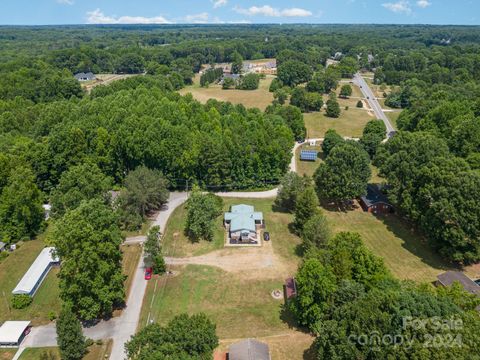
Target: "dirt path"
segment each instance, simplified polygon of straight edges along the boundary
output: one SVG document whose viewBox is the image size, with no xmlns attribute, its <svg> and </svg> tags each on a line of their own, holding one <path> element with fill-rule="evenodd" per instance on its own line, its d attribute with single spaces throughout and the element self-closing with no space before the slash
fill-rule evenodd
<svg viewBox="0 0 480 360">
<path fill-rule="evenodd" d="M 291 270 L 291 266 L 281 257 L 275 254 L 271 242 L 264 242 L 262 247 L 248 248 L 228 248 L 214 251 L 204 255 L 192 257 L 175 258 L 169 257 L 165 259 L 168 265 L 184 265 L 191 264 L 213 266 L 220 268 L 225 271 L 233 273 L 237 273 L 240 277 L 244 277 L 250 279 L 271 279 L 288 276 Z"/>
</svg>

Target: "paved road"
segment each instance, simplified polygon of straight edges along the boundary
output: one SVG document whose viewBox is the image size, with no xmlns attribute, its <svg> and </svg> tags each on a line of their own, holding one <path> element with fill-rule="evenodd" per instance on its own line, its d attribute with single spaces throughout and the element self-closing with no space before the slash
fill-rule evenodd
<svg viewBox="0 0 480 360">
<path fill-rule="evenodd" d="M 353 80 L 356 85 L 360 87 L 360 89 L 367 100 L 370 106 L 374 112 L 376 117 L 384 122 L 386 127 L 387 133 L 388 134 L 395 131 L 395 130 L 387 116 L 385 114 L 380 104 L 368 84 L 362 76 L 358 73 L 356 73 Z"/>
</svg>

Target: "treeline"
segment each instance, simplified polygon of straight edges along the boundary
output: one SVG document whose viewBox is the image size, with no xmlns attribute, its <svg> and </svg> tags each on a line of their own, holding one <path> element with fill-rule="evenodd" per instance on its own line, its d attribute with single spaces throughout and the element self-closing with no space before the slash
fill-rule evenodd
<svg viewBox="0 0 480 360">
<path fill-rule="evenodd" d="M 222 78 L 223 74 L 223 68 L 216 68 L 214 69 L 208 69 L 201 75 L 200 80 L 200 84 L 203 88 L 204 87 L 208 84 L 213 84 L 217 82 Z"/>
<path fill-rule="evenodd" d="M 171 188 L 185 189 L 188 182 L 211 190 L 240 189 L 269 186 L 278 182 L 288 167 L 295 132 L 304 130 L 302 113 L 290 112 L 288 107 L 265 114 L 256 109 L 246 109 L 242 106 L 211 100 L 204 106 L 189 96 L 183 97 L 172 91 L 168 78 L 139 77 L 96 88 L 89 97 L 35 105 L 18 99 L 4 102 L 0 116 L 2 127 L 0 187 L 0 218 L 5 219 L 0 226 L 1 237 L 9 242 L 34 235 L 40 228 L 42 221 L 41 203 L 49 199 L 61 183 L 64 174 L 77 166 L 87 163 L 97 166 L 101 174 L 111 179 L 107 186 L 123 183 L 127 174 L 142 166 L 162 172 Z M 131 219 L 126 224 L 138 224 L 139 220 Z M 106 182 L 93 181 L 99 185 Z"/>
<path fill-rule="evenodd" d="M 390 198 L 401 212 L 421 228 L 434 246 L 446 259 L 465 264 L 480 261 L 480 191 L 480 174 L 480 108 L 478 98 L 480 94 L 476 51 L 474 47 L 466 49 L 444 47 L 432 49 L 428 52 L 410 52 L 401 57 L 396 57 L 383 66 L 383 72 L 408 73 L 410 78 L 402 83 L 387 99 L 386 104 L 394 107 L 405 108 L 396 122 L 402 132 L 381 147 L 375 160 L 388 185 Z M 377 71 L 376 78 L 380 82 L 382 72 Z M 383 79 L 388 82 L 397 82 L 387 76 Z"/>
</svg>

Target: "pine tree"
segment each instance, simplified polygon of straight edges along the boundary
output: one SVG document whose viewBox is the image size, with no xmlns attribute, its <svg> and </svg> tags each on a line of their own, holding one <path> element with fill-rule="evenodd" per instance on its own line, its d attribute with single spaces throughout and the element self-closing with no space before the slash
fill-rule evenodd
<svg viewBox="0 0 480 360">
<path fill-rule="evenodd" d="M 62 360 L 78 360 L 82 359 L 86 352 L 85 336 L 83 336 L 81 324 L 72 311 L 71 306 L 65 305 L 62 310 L 56 324 L 57 339 Z"/>
</svg>

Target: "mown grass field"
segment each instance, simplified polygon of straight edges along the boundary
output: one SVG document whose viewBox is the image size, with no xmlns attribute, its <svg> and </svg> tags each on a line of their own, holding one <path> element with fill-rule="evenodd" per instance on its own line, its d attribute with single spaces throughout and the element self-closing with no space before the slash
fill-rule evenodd
<svg viewBox="0 0 480 360">
<path fill-rule="evenodd" d="M 397 278 L 412 280 L 420 282 L 431 282 L 435 280 L 436 276 L 448 268 L 448 264 L 443 261 L 428 245 L 425 239 L 417 233 L 404 220 L 395 215 L 375 216 L 359 209 L 348 211 L 334 211 L 324 209 L 334 232 L 347 231 L 358 232 L 362 237 L 366 245 L 377 255 L 383 258 L 387 266 Z"/>
<path fill-rule="evenodd" d="M 297 173 L 301 176 L 306 175 L 311 177 L 314 175 L 315 171 L 320 164 L 323 160 L 324 156 L 322 151 L 321 144 L 317 144 L 316 146 L 310 146 L 308 143 L 299 147 L 296 151 L 296 165 Z M 314 150 L 319 152 L 317 159 L 314 161 L 304 161 L 300 160 L 300 154 L 302 150 Z"/>
<path fill-rule="evenodd" d="M 38 239 L 26 242 L 20 245 L 18 249 L 10 254 L 7 258 L 0 263 L 0 324 L 7 320 L 30 320 L 33 326 L 42 325 L 50 322 L 48 313 L 53 312 L 58 315 L 61 307 L 61 301 L 59 295 L 59 288 L 57 275 L 59 271 L 59 267 L 54 267 L 49 273 L 36 293 L 34 297 L 31 305 L 24 309 L 19 310 L 11 308 L 10 304 L 12 296 L 11 292 L 28 269 L 40 252 L 45 246 L 42 235 Z M 137 245 L 131 246 L 123 246 L 122 251 L 124 252 L 123 271 L 128 277 L 125 283 L 127 295 L 131 284 L 131 279 L 134 272 L 142 249 Z"/>
<path fill-rule="evenodd" d="M 14 356 L 17 350 L 18 349 L 0 349 L 0 360 L 9 360 L 13 359 Z"/>
<path fill-rule="evenodd" d="M 38 325 L 48 323 L 48 313 L 52 311 L 58 313 L 61 305 L 59 297 L 58 280 L 56 275 L 58 272 L 58 268 L 53 268 L 48 275 L 35 295 L 32 304 L 25 309 L 18 310 L 11 308 L 10 303 L 12 295 L 12 291 L 28 269 L 45 245 L 41 236 L 39 239 L 25 242 L 15 251 L 10 254 L 0 265 L 0 297 L 2 297 L 0 304 L 0 324 L 7 320 L 28 320 L 32 321 L 32 325 Z"/>
<path fill-rule="evenodd" d="M 26 348 L 18 360 L 37 360 L 42 359 L 42 356 L 50 356 L 46 359 L 53 360 L 61 360 L 59 351 L 57 347 L 48 347 L 44 348 Z M 95 344 L 87 348 L 88 353 L 83 357 L 83 360 L 104 360 L 110 354 L 113 343 L 111 340 L 109 340 L 100 345 Z"/>
<path fill-rule="evenodd" d="M 142 312 L 140 326 L 145 326 L 154 294 L 151 318 L 163 324 L 184 311 L 188 313 L 206 312 L 216 323 L 218 336 L 223 340 L 251 337 L 275 337 L 286 333 L 295 334 L 290 328 L 291 319 L 282 314 L 283 301 L 275 300 L 270 296 L 273 289 L 282 289 L 285 275 L 281 274 L 270 279 L 251 277 L 242 277 L 215 267 L 194 265 L 175 268 L 176 275 L 159 277 L 156 285 L 154 281 L 149 282 Z M 293 275 L 300 260 L 296 250 L 301 240 L 289 231 L 289 225 L 293 219 L 292 214 L 273 211 L 273 199 L 224 199 L 224 209 L 227 210 L 233 204 L 245 203 L 254 206 L 256 210 L 264 213 L 266 229 L 271 235 L 273 251 L 289 265 L 289 270 Z M 197 247 L 192 248 L 187 238 L 178 236 L 174 239 L 172 233 L 182 231 L 180 218 L 184 212 L 184 208 L 178 208 L 168 222 L 163 245 L 169 255 L 182 256 L 208 252 L 215 248 L 204 241 Z M 222 215 L 217 220 L 217 233 L 222 236 L 222 246 L 225 232 L 222 223 Z M 301 345 L 296 358 L 302 358 L 301 353 L 312 343 L 310 338 L 308 346 Z M 279 353 L 285 350 L 281 350 L 282 344 L 277 344 Z M 173 255 L 173 244 L 174 240 L 177 244 Z M 289 357 L 277 357 L 285 360 Z M 245 264 L 247 270 L 249 264 Z"/>
<path fill-rule="evenodd" d="M 267 75 L 266 79 L 260 80 L 260 84 L 258 90 L 237 90 L 233 89 L 227 90 L 223 90 L 220 85 L 211 85 L 207 88 L 203 88 L 199 86 L 200 76 L 197 74 L 194 79 L 194 84 L 185 88 L 180 90 L 179 93 L 183 95 L 190 93 L 192 94 L 194 98 L 202 103 L 206 103 L 210 99 L 216 99 L 220 101 L 230 102 L 234 104 L 242 104 L 248 108 L 258 108 L 263 110 L 273 102 L 273 94 L 269 92 L 269 88 L 274 76 Z"/>
<path fill-rule="evenodd" d="M 326 116 L 324 110 L 320 112 L 306 113 L 304 114 L 305 124 L 307 131 L 307 138 L 323 138 L 327 130 L 334 129 L 342 136 L 355 137 L 361 137 L 364 128 L 368 122 L 374 118 L 369 112 L 363 109 L 356 108 L 355 105 L 348 105 L 349 109 L 345 111 L 345 106 L 353 101 L 353 99 L 338 99 L 341 110 L 340 118 L 331 118 Z"/>
</svg>

